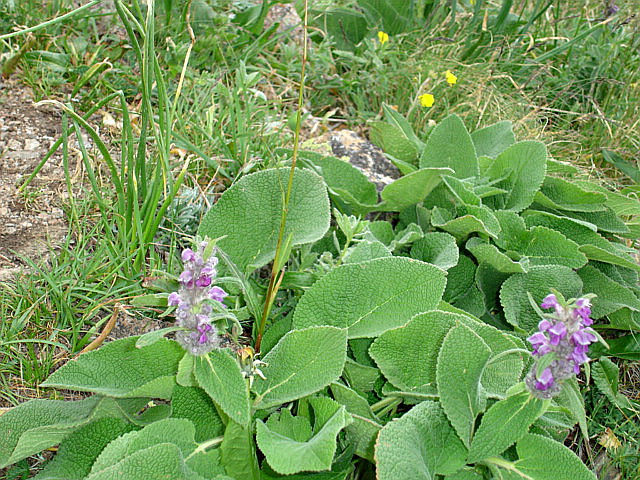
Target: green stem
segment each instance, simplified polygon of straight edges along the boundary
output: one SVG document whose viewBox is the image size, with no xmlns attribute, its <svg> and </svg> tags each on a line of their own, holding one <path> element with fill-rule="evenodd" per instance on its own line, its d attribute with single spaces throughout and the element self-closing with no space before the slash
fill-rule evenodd
<svg viewBox="0 0 640 480">
<path fill-rule="evenodd" d="M 398 397 L 387 397 L 372 405 L 370 406 L 371 410 L 375 412 L 394 403 L 394 402 L 398 401 Z"/>
<path fill-rule="evenodd" d="M 307 30 L 308 8 L 308 0 L 304 0 L 304 9 L 303 44 L 303 52 L 298 100 L 298 107 L 296 115 L 296 122 L 292 160 L 287 187 L 285 195 L 276 249 L 275 258 L 278 258 L 283 242 L 288 210 L 299 147 L 299 137 L 301 126 L 301 116 L 303 101 L 305 73 L 305 69 L 307 60 Z M 268 289 L 265 298 L 265 302 L 261 320 L 257 334 L 254 349 L 259 354 L 262 339 L 267 319 L 270 313 L 277 291 L 279 284 L 277 281 L 278 271 L 273 267 L 271 274 Z"/>
</svg>

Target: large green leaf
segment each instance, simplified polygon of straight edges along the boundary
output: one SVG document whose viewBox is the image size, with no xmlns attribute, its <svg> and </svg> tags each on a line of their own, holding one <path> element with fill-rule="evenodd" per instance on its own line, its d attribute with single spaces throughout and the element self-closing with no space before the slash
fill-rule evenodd
<svg viewBox="0 0 640 480">
<path fill-rule="evenodd" d="M 503 273 L 525 273 L 528 269 L 528 262 L 526 258 L 519 261 L 515 261 L 501 251 L 493 244 L 478 237 L 472 237 L 467 242 L 465 246 L 468 251 L 473 254 L 479 264 L 485 263 L 497 271 Z"/>
<path fill-rule="evenodd" d="M 333 199 L 343 203 L 351 213 L 360 214 L 365 214 L 370 211 L 375 209 L 378 202 L 378 195 L 375 184 L 369 181 L 367 177 L 358 169 L 353 166 L 348 162 L 331 156 L 315 157 L 306 159 L 312 164 L 325 180 Z"/>
<path fill-rule="evenodd" d="M 491 179 L 503 179 L 494 186 L 508 190 L 506 194 L 492 196 L 487 202 L 496 209 L 512 210 L 518 212 L 523 210 L 531 204 L 544 179 L 546 168 L 546 161 L 547 155 L 546 148 L 543 143 L 535 141 L 522 141 L 509 147 L 497 156 L 484 173 Z"/>
<path fill-rule="evenodd" d="M 533 266 L 526 274 L 514 274 L 503 283 L 500 292 L 500 300 L 503 306 L 506 320 L 514 326 L 522 329 L 526 332 L 533 331 L 541 319 L 530 303 L 528 294 L 530 294 L 537 305 L 549 294 L 551 288 L 555 288 L 567 298 L 576 297 L 580 295 L 582 288 L 582 279 L 570 268 L 558 265 Z"/>
<path fill-rule="evenodd" d="M 430 401 L 424 401 L 414 407 L 401 418 L 388 423 L 381 431 L 376 444 L 375 455 L 377 462 L 377 479 L 382 480 L 433 480 L 438 473 L 444 475 L 455 472 L 465 465 L 467 450 L 456 434 L 439 403 Z"/>
<path fill-rule="evenodd" d="M 99 470 L 92 471 L 85 479 L 90 480 L 121 480 L 125 478 L 129 480 L 148 480 L 152 478 L 170 478 L 174 480 L 189 480 L 183 458 L 180 450 L 177 446 L 170 443 L 159 443 L 133 453 Z"/>
<path fill-rule="evenodd" d="M 249 267 L 254 269 L 265 265 L 274 258 L 284 199 L 289 177 L 289 169 L 271 169 L 258 172 L 245 176 L 224 192 L 216 203 L 203 218 L 198 231 L 200 235 L 215 238 L 224 237 L 217 244 L 243 272 Z M 284 238 L 292 234 L 292 246 L 313 242 L 322 238 L 328 229 L 330 216 L 329 201 L 326 189 L 321 177 L 309 170 L 299 168 L 294 175 Z"/>
<path fill-rule="evenodd" d="M 527 434 L 517 443 L 516 448 L 519 460 L 509 464 L 509 470 L 502 470 L 503 478 L 509 480 L 520 480 L 528 478 L 538 480 L 596 480 L 595 476 L 574 453 L 562 444 L 543 436 L 535 434 Z"/>
<path fill-rule="evenodd" d="M 331 391 L 337 402 L 345 406 L 346 410 L 353 417 L 353 423 L 346 426 L 345 430 L 350 444 L 354 445 L 355 453 L 359 456 L 368 460 L 374 463 L 374 446 L 379 432 L 382 428 L 381 422 L 375 415 L 371 409 L 367 400 L 348 387 L 338 383 L 331 383 Z"/>
<path fill-rule="evenodd" d="M 584 291 L 587 293 L 593 293 L 598 296 L 592 300 L 591 317 L 597 319 L 610 314 L 622 308 L 628 308 L 634 311 L 640 311 L 640 301 L 636 295 L 628 288 L 613 280 L 597 269 L 588 265 L 578 271 L 578 274 L 582 280 L 584 285 Z"/>
<path fill-rule="evenodd" d="M 185 352 L 176 342 L 166 339 L 162 339 L 151 345 L 141 348 L 135 346 L 138 337 L 129 337 L 108 343 L 99 349 L 82 355 L 76 359 L 70 361 L 56 371 L 44 382 L 42 386 L 92 392 L 115 397 L 149 397 L 169 399 L 176 381 L 176 374 L 179 362 Z"/>
<path fill-rule="evenodd" d="M 452 303 L 463 297 L 474 284 L 474 278 L 477 266 L 470 257 L 460 253 L 457 265 L 449 269 L 447 273 L 447 283 L 445 291 L 443 295 L 443 299 Z"/>
<path fill-rule="evenodd" d="M 481 385 L 481 379 L 488 360 L 491 354 L 491 350 L 479 335 L 469 328 L 463 325 L 459 325 L 450 329 L 445 337 L 437 359 L 436 374 L 440 402 L 448 418 L 464 444 L 469 446 L 472 438 L 476 416 L 484 410 L 486 405 L 486 395 Z"/>
<path fill-rule="evenodd" d="M 530 265 L 562 265 L 576 269 L 584 266 L 587 262 L 587 258 L 579 249 L 578 244 L 564 236 L 563 234 L 555 230 L 545 227 L 538 226 L 532 228 L 520 237 L 520 245 L 514 246 L 514 250 L 528 259 Z"/>
<path fill-rule="evenodd" d="M 417 160 L 418 150 L 415 144 L 407 138 L 405 134 L 401 129 L 394 125 L 384 122 L 370 122 L 370 138 L 373 143 L 379 147 L 386 153 L 396 158 L 405 162 L 413 163 Z"/>
<path fill-rule="evenodd" d="M 0 416 L 0 463 L 1 468 L 58 443 L 81 426 L 100 416 L 100 411 L 106 402 L 112 404 L 113 400 L 95 396 L 79 401 L 70 402 L 46 400 L 31 400 L 12 409 Z"/>
<path fill-rule="evenodd" d="M 564 179 L 555 177 L 546 177 L 540 190 L 535 197 L 535 201 L 541 205 L 548 208 L 580 212 L 593 212 L 606 210 L 604 204 L 607 199 L 606 195 L 602 193 L 585 190 L 574 183 Z"/>
<path fill-rule="evenodd" d="M 184 418 L 190 420 L 194 425 L 195 429 L 195 441 L 200 442 L 222 435 L 224 431 L 224 426 L 218 414 L 215 406 L 210 396 L 202 389 L 198 387 L 183 387 L 179 385 L 175 387 L 171 402 L 172 410 L 171 416 L 174 418 Z"/>
<path fill-rule="evenodd" d="M 510 446 L 525 435 L 529 428 L 538 417 L 543 414 L 546 407 L 545 402 L 532 396 L 529 392 L 525 391 L 508 397 L 492 405 L 485 413 L 476 433 L 473 438 L 469 453 L 468 463 L 474 463 L 489 457 L 499 455 Z"/>
<path fill-rule="evenodd" d="M 303 471 L 321 471 L 330 469 L 337 446 L 337 433 L 351 422 L 351 417 L 346 411 L 345 407 L 326 397 L 316 397 L 309 400 L 313 413 L 314 421 L 312 425 L 308 417 L 300 415 L 295 418 L 287 408 L 271 415 L 265 423 L 258 420 L 256 426 L 257 433 L 256 437 L 258 446 L 265 456 L 268 463 L 273 470 L 281 474 L 289 475 Z"/>
<path fill-rule="evenodd" d="M 436 382 L 436 372 L 437 356 L 445 336 L 455 323 L 462 321 L 462 316 L 451 313 L 435 311 L 415 315 L 409 322 L 402 326 L 385 332 L 376 339 L 368 350 L 370 354 L 386 378 L 398 389 L 408 392 L 433 393 Z"/>
<path fill-rule="evenodd" d="M 430 232 L 425 234 L 423 238 L 414 243 L 410 252 L 411 257 L 437 266 L 445 270 L 452 268 L 458 263 L 459 255 L 459 250 L 453 236 L 442 232 Z"/>
<path fill-rule="evenodd" d="M 442 167 L 438 168 L 422 168 L 406 175 L 385 186 L 381 193 L 382 203 L 378 210 L 387 211 L 400 211 L 410 206 L 417 204 L 426 198 L 438 185 L 442 180 L 441 175 L 445 174 L 452 173 L 451 168 Z"/>
<path fill-rule="evenodd" d="M 532 211 L 527 214 L 525 219 L 528 226 L 538 225 L 545 226 L 560 232 L 573 241 L 580 245 L 580 251 L 584 253 L 588 259 L 612 264 L 636 270 L 640 270 L 640 266 L 629 254 L 624 248 L 610 242 L 584 223 L 577 220 L 566 217 L 561 217 L 550 213 L 537 211 Z"/>
<path fill-rule="evenodd" d="M 203 463 L 208 463 L 207 478 L 215 478 L 211 475 L 224 473 L 222 467 L 216 463 L 219 455 L 206 453 L 203 449 L 199 449 L 194 439 L 195 429 L 192 423 L 185 419 L 168 418 L 150 424 L 141 430 L 124 434 L 109 443 L 102 451 L 93 464 L 90 475 L 86 479 L 97 480 L 128 478 L 141 479 L 145 478 L 202 479 L 189 467 L 193 466 L 199 473 Z M 163 455 L 162 459 L 154 458 L 154 454 Z M 145 465 L 143 458 L 147 460 Z"/>
<path fill-rule="evenodd" d="M 199 384 L 230 418 L 241 425 L 245 426 L 249 424 L 250 418 L 249 391 L 237 361 L 225 350 L 214 350 L 205 355 L 199 356 L 195 361 L 195 375 Z"/>
<path fill-rule="evenodd" d="M 55 456 L 50 462 L 46 463 L 45 468 L 33 479 L 40 480 L 82 480 L 89 474 L 92 465 L 96 458 L 106 446 L 110 442 L 119 436 L 135 429 L 136 427 L 119 419 L 105 417 L 85 425 L 67 437 L 61 444 Z"/>
<path fill-rule="evenodd" d="M 343 265 L 333 270 L 316 282 L 301 298 L 294 313 L 294 327 L 299 328 L 315 325 L 331 325 L 348 329 L 349 338 L 374 337 L 387 330 L 404 324 L 415 314 L 434 309 L 441 299 L 445 284 L 445 275 L 444 271 L 432 265 L 416 260 L 404 257 L 389 257 L 372 260 L 366 263 Z"/>
<path fill-rule="evenodd" d="M 456 217 L 447 210 L 437 207 L 432 210 L 431 222 L 433 226 L 445 231 L 460 239 L 464 239 L 473 233 L 478 233 L 496 238 L 500 233 L 500 224 L 491 210 L 485 206 L 466 205 L 459 208 Z"/>
<path fill-rule="evenodd" d="M 261 369 L 266 379 L 256 378 L 252 388 L 258 396 L 254 402 L 255 408 L 268 408 L 315 393 L 337 379 L 342 372 L 345 364 L 347 340 L 346 330 L 328 326 L 318 326 L 299 330 L 289 331 L 269 352 L 262 360 L 267 364 Z"/>
<path fill-rule="evenodd" d="M 512 129 L 512 122 L 508 121 L 502 121 L 475 131 L 471 135 L 476 151 L 478 157 L 485 156 L 494 158 L 505 150 L 510 146 L 515 143 L 515 136 Z"/>
<path fill-rule="evenodd" d="M 471 178 L 479 176 L 479 166 L 473 141 L 460 117 L 454 115 L 450 115 L 438 124 L 432 131 L 427 141 L 422 155 L 420 159 L 420 168 L 437 167 L 447 167 L 453 169 L 457 178 Z"/>
<path fill-rule="evenodd" d="M 251 428 L 246 428 L 230 420 L 225 430 L 224 437 L 221 446 L 221 460 L 227 474 L 236 480 L 260 480 L 261 478 L 257 457 L 253 433 Z"/>
</svg>

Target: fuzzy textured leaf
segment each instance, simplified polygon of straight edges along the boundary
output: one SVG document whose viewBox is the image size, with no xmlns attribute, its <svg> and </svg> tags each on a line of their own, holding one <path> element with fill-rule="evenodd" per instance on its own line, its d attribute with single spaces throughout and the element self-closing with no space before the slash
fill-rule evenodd
<svg viewBox="0 0 640 480">
<path fill-rule="evenodd" d="M 388 423 L 381 431 L 376 444 L 375 453 L 377 464 L 377 479 L 382 480 L 433 480 L 438 473 L 444 475 L 455 472 L 465 465 L 467 450 L 456 434 L 439 403 L 425 400 L 400 418 Z"/>
<path fill-rule="evenodd" d="M 200 235 L 213 238 L 224 237 L 217 244 L 243 272 L 250 266 L 254 269 L 265 265 L 274 258 L 284 198 L 290 170 L 285 168 L 260 171 L 243 177 L 223 193 L 216 203 L 203 218 L 198 231 Z M 309 170 L 297 169 L 294 176 L 284 237 L 293 234 L 292 245 L 298 245 L 313 242 L 322 238 L 329 228 L 330 211 L 327 191 L 321 177 Z"/>
<path fill-rule="evenodd" d="M 625 307 L 635 311 L 640 311 L 640 301 L 636 295 L 628 288 L 613 280 L 599 270 L 589 265 L 588 265 L 577 272 L 583 282 L 585 292 L 593 293 L 598 296 L 592 300 L 591 317 L 595 319 L 601 318 Z"/>
<path fill-rule="evenodd" d="M 488 457 L 499 455 L 510 446 L 526 434 L 529 428 L 538 417 L 544 413 L 545 407 L 545 402 L 532 396 L 529 392 L 525 391 L 506 398 L 492 405 L 484 414 L 479 427 L 472 441 L 469 453 L 468 463 L 474 463 Z"/>
<path fill-rule="evenodd" d="M 250 415 L 249 394 L 246 383 L 236 360 L 225 350 L 216 349 L 205 355 L 197 357 L 195 361 L 195 376 L 199 384 L 230 418 L 241 425 L 246 426 L 250 421 Z"/>
<path fill-rule="evenodd" d="M 350 441 L 354 446 L 356 455 L 357 455 L 374 463 L 374 452 L 375 442 L 379 432 L 382 428 L 381 422 L 375 415 L 371 409 L 367 400 L 348 387 L 338 383 L 332 383 L 330 388 L 333 395 L 337 402 L 345 406 L 346 410 L 353 417 L 353 423 L 346 426 L 345 430 Z"/>
<path fill-rule="evenodd" d="M 605 209 L 604 203 L 607 199 L 606 194 L 584 190 L 577 185 L 567 180 L 555 177 L 546 177 L 539 193 L 536 194 L 535 201 L 541 205 L 548 208 L 580 212 L 592 212 L 601 211 Z"/>
<path fill-rule="evenodd" d="M 434 309 L 441 299 L 445 284 L 445 275 L 444 271 L 432 265 L 416 260 L 404 257 L 391 257 L 377 259 L 358 264 L 343 265 L 333 270 L 316 282 L 301 298 L 295 311 L 293 324 L 297 329 L 314 325 L 330 325 L 348 329 L 349 338 L 374 337 L 387 330 L 404 324 L 415 314 Z"/>
<path fill-rule="evenodd" d="M 318 326 L 299 330 L 293 330 L 284 335 L 262 360 L 267 364 L 261 369 L 267 380 L 256 378 L 252 388 L 257 395 L 254 407 L 265 409 L 315 393 L 337 379 L 342 373 L 346 358 L 347 337 L 346 330 L 328 326 Z"/>
<path fill-rule="evenodd" d="M 494 158 L 516 142 L 512 127 L 512 122 L 508 121 L 501 121 L 491 125 L 474 131 L 471 135 L 476 151 L 477 157 L 485 156 Z"/>
<path fill-rule="evenodd" d="M 513 275 L 504 282 L 500 290 L 500 300 L 504 310 L 506 320 L 514 326 L 529 332 L 535 329 L 541 319 L 530 303 L 527 293 L 531 294 L 536 304 L 540 304 L 543 298 L 549 294 L 550 288 L 555 288 L 567 298 L 578 297 L 582 289 L 582 279 L 570 268 L 558 265 L 532 266 L 527 273 Z"/>
<path fill-rule="evenodd" d="M 440 232 L 430 232 L 425 234 L 423 238 L 414 243 L 410 252 L 411 257 L 437 266 L 445 270 L 453 267 L 458 263 L 459 251 L 454 237 L 448 234 Z"/>
<path fill-rule="evenodd" d="M 28 456 L 59 443 L 74 431 L 92 421 L 105 416 L 126 418 L 123 412 L 114 399 L 97 396 L 93 396 L 83 400 L 73 402 L 36 399 L 23 403 L 7 412 L 0 417 L 0 468 L 18 461 Z"/>
<path fill-rule="evenodd" d="M 529 478 L 537 480 L 597 480 L 595 476 L 573 452 L 563 445 L 549 438 L 536 434 L 526 434 L 515 446 L 520 459 L 513 463 L 514 472 L 502 471 L 504 478 L 510 480 Z"/>
<path fill-rule="evenodd" d="M 82 480 L 90 473 L 92 464 L 107 444 L 119 436 L 136 428 L 120 419 L 105 417 L 85 425 L 67 437 L 61 444 L 54 458 L 46 464 L 45 468 L 34 477 L 35 480 Z"/>
<path fill-rule="evenodd" d="M 435 167 L 445 167 L 452 168 L 455 172 L 454 176 L 461 179 L 479 176 L 479 166 L 473 141 L 460 117 L 454 115 L 450 115 L 440 122 L 432 131 L 427 141 L 422 155 L 420 159 L 420 168 Z"/>
<path fill-rule="evenodd" d="M 97 350 L 86 353 L 71 361 L 55 371 L 41 386 L 92 392 L 115 397 L 149 397 L 169 399 L 176 381 L 175 377 L 178 369 L 178 363 L 185 353 L 181 346 L 174 341 L 162 339 L 146 347 L 136 348 L 137 337 L 130 337 L 108 343 Z"/>
<path fill-rule="evenodd" d="M 449 330 L 445 337 L 437 359 L 436 376 L 441 405 L 454 428 L 465 445 L 470 446 L 476 416 L 484 410 L 486 405 L 486 395 L 481 385 L 481 379 L 488 360 L 491 354 L 491 350 L 478 334 L 464 325 L 459 325 Z"/>
<path fill-rule="evenodd" d="M 400 211 L 410 206 L 417 204 L 426 198 L 431 192 L 442 180 L 441 175 L 452 173 L 450 168 L 443 167 L 441 168 L 422 168 L 406 175 L 385 186 L 381 193 L 383 204 L 378 210 L 387 211 Z"/>
<path fill-rule="evenodd" d="M 281 474 L 289 475 L 303 471 L 315 471 L 330 470 L 337 445 L 337 433 L 351 422 L 351 417 L 346 411 L 345 407 L 326 397 L 316 397 L 309 400 L 314 412 L 315 423 L 312 427 L 308 418 L 301 416 L 293 417 L 289 409 L 284 409 L 271 415 L 265 423 L 258 420 L 256 426 L 257 433 L 256 437 L 258 446 L 265 455 L 267 461 L 273 470 Z"/>
<path fill-rule="evenodd" d="M 210 396 L 202 389 L 198 387 L 183 387 L 179 385 L 175 387 L 171 402 L 172 410 L 171 416 L 174 418 L 183 418 L 187 419 L 193 423 L 195 428 L 195 441 L 200 442 L 222 435 L 224 431 L 224 426 L 218 414 L 215 406 Z"/>
<path fill-rule="evenodd" d="M 545 177 L 547 152 L 544 144 L 536 141 L 523 141 L 512 145 L 498 155 L 484 173 L 491 179 L 505 178 L 494 186 L 507 190 L 508 193 L 491 197 L 489 204 L 495 208 L 520 212 L 531 204 Z"/>
</svg>

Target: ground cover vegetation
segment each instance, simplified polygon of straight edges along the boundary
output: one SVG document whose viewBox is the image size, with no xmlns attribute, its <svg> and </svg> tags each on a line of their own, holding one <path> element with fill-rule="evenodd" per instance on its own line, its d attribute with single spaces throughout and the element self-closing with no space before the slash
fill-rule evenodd
<svg viewBox="0 0 640 480">
<path fill-rule="evenodd" d="M 578 479 L 639 477 L 640 295 L 637 245 L 640 229 L 638 190 L 640 32 L 632 3 L 539 1 L 531 2 L 356 0 L 290 3 L 299 16 L 291 25 L 268 15 L 281 6 L 268 1 L 48 2 L 43 10 L 34 1 L 0 1 L 0 56 L 3 76 L 30 84 L 36 100 L 58 109 L 63 132 L 50 151 L 61 151 L 66 174 L 68 237 L 44 260 L 25 259 L 25 271 L 0 286 L 0 397 L 6 406 L 0 416 L 0 466 L 6 478 L 73 479 L 401 479 Z M 397 168 L 399 175 L 382 186 L 312 136 L 346 127 L 365 133 Z M 164 328 L 98 345 L 121 313 L 162 321 Z M 27 194 L 39 168 L 16 187 Z M 72 174 L 71 163 L 82 165 L 82 181 Z"/>
</svg>

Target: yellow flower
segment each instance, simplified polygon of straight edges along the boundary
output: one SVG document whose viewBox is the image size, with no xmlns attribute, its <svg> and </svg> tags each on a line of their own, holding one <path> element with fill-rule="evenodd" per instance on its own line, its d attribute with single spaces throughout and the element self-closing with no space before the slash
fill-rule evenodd
<svg viewBox="0 0 640 480">
<path fill-rule="evenodd" d="M 424 94 L 419 96 L 420 102 L 423 107 L 432 107 L 432 106 L 434 102 L 434 96 L 431 94 Z"/>
<path fill-rule="evenodd" d="M 384 45 L 389 39 L 389 35 L 386 33 L 382 31 L 379 31 L 378 33 L 378 37 L 381 44 Z"/>
<path fill-rule="evenodd" d="M 471 6 L 475 6 L 476 2 L 476 0 L 469 0 L 469 2 Z"/>
<path fill-rule="evenodd" d="M 451 85 L 453 85 L 457 83 L 457 76 L 456 76 L 449 70 L 447 70 L 445 74 L 446 78 L 446 81 Z"/>
</svg>

